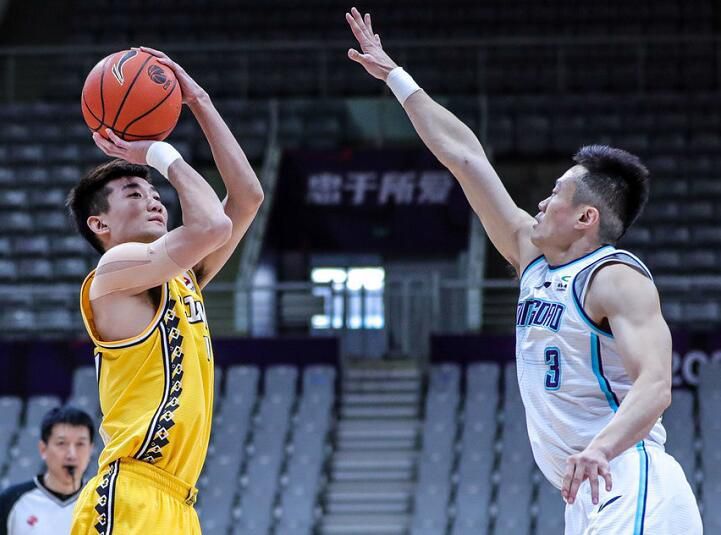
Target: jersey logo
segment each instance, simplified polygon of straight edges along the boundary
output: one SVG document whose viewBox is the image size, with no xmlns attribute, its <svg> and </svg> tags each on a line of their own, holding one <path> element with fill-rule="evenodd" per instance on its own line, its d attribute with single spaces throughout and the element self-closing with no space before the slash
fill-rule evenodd
<svg viewBox="0 0 721 535">
<path fill-rule="evenodd" d="M 530 299 L 520 302 L 517 306 L 516 327 L 539 327 L 548 329 L 554 332 L 558 331 L 560 327 L 565 309 L 565 307 L 562 303 L 545 301 L 540 299 Z"/>
<path fill-rule="evenodd" d="M 622 497 L 622 495 L 618 495 L 608 500 L 600 506 L 598 512 L 600 513 L 603 509 L 609 505 L 610 505 Z"/>
<path fill-rule="evenodd" d="M 570 275 L 569 275 L 561 277 L 560 282 L 557 282 L 555 289 L 557 291 L 566 291 L 568 287 L 568 283 L 571 277 Z"/>
<path fill-rule="evenodd" d="M 191 278 L 187 275 L 183 275 L 183 281 L 186 287 L 187 288 L 191 291 L 195 292 L 195 287 L 193 283 Z"/>
<path fill-rule="evenodd" d="M 114 76 L 117 80 L 120 85 L 123 85 L 125 80 L 123 71 L 124 65 L 138 54 L 138 50 L 129 50 L 123 55 L 117 63 L 113 64 L 111 71 Z"/>
<path fill-rule="evenodd" d="M 28 525 L 33 526 L 38 522 L 38 518 L 34 515 L 32 515 L 28 517 L 26 521 Z"/>
</svg>

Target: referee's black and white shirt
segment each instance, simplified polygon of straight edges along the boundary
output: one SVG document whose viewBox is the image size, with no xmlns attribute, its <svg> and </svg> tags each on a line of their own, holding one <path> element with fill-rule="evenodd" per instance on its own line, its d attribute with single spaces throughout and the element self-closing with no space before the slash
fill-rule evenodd
<svg viewBox="0 0 721 535">
<path fill-rule="evenodd" d="M 0 494 L 0 535 L 64 535 L 69 534 L 74 506 L 80 491 L 69 495 L 59 494 L 47 488 L 44 483 L 42 474 L 30 481 L 10 487 Z"/>
</svg>

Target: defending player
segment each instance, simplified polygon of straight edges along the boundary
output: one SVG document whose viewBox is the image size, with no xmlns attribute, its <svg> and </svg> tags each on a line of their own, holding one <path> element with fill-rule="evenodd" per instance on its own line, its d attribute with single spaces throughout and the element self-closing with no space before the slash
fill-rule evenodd
<svg viewBox="0 0 721 535">
<path fill-rule="evenodd" d="M 648 173 L 637 157 L 621 150 L 603 146 L 583 147 L 574 158 L 576 164 L 557 180 L 550 196 L 539 204 L 539 214 L 534 218 L 514 204 L 473 133 L 447 110 L 435 102 L 384 52 L 378 35 L 373 32 L 369 14 L 363 18 L 355 8 L 345 16 L 363 52 L 352 49 L 347 54 L 376 78 L 385 80 L 404 108 L 421 139 L 458 180 L 492 242 L 520 276 L 520 295 L 517 312 L 516 357 L 519 382 L 534 459 L 546 477 L 561 491 L 566 503 L 566 534 L 700 534 L 703 528 L 695 499 L 679 464 L 664 451 L 665 431 L 659 419 L 671 400 L 671 336 L 661 313 L 658 294 L 648 269 L 634 256 L 613 246 L 642 211 L 648 196 Z M 606 483 L 599 489 L 599 476 Z"/>
<path fill-rule="evenodd" d="M 201 533 L 194 504 L 197 491 L 194 486 L 204 463 L 210 434 L 213 400 L 213 357 L 201 290 L 225 264 L 251 223 L 264 197 L 259 182 L 239 145 L 210 100 L 209 96 L 184 70 L 156 50 L 143 49 L 160 57 L 160 62 L 175 71 L 186 103 L 206 136 L 228 193 L 223 204 L 208 184 L 169 144 L 161 142 L 126 142 L 109 132 L 110 142 L 94 134 L 95 143 L 108 155 L 118 158 L 91 171 L 70 193 L 68 204 L 81 234 L 102 254 L 96 270 L 89 274 L 81 289 L 81 307 L 87 331 L 94 342 L 102 419 L 100 430 L 105 446 L 99 460 L 99 473 L 84 488 L 75 511 L 72 533 L 114 535 L 137 534 Z M 148 177 L 146 162 L 164 175 L 178 192 L 183 216 L 182 226 L 167 232 L 167 213 Z"/>
</svg>

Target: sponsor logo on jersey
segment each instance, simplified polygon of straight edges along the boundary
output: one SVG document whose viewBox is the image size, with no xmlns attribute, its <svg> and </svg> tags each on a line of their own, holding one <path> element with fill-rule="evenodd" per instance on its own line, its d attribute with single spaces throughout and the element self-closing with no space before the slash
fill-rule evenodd
<svg viewBox="0 0 721 535">
<path fill-rule="evenodd" d="M 28 525 L 33 526 L 38 522 L 38 518 L 34 515 L 32 515 L 28 517 L 26 521 Z"/>
<path fill-rule="evenodd" d="M 193 292 L 195 292 L 195 287 L 193 283 L 191 278 L 187 275 L 183 275 L 183 281 L 187 289 L 188 289 Z"/>
<path fill-rule="evenodd" d="M 562 303 L 545 301 L 540 299 L 530 299 L 518 303 L 517 308 L 516 323 L 517 327 L 539 327 L 548 329 L 554 332 L 558 331 L 560 327 L 565 309 L 565 307 Z"/>
<path fill-rule="evenodd" d="M 566 276 L 561 277 L 561 278 L 557 283 L 555 289 L 557 291 L 566 291 L 568 287 L 568 283 L 571 277 L 572 276 L 568 275 Z"/>
<path fill-rule="evenodd" d="M 129 50 L 123 55 L 117 63 L 113 64 L 111 71 L 114 76 L 117 80 L 120 85 L 123 85 L 125 80 L 123 71 L 124 65 L 137 56 L 138 52 L 137 50 Z"/>
</svg>

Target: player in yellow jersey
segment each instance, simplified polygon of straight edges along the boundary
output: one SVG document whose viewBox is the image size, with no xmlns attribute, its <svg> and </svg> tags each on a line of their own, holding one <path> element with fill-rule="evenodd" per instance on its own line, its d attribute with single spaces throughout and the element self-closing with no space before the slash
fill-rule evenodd
<svg viewBox="0 0 721 535">
<path fill-rule="evenodd" d="M 160 62 L 174 71 L 180 83 L 184 103 L 189 107 L 207 138 L 228 194 L 222 203 L 203 178 L 167 143 L 146 141 L 126 142 L 110 134 L 109 142 L 94 133 L 94 141 L 108 155 L 117 158 L 93 170 L 79 182 L 69 195 L 68 204 L 81 234 L 103 255 L 96 269 L 88 275 L 81 289 L 81 308 L 87 331 L 94 342 L 102 420 L 100 432 L 105 445 L 99 460 L 99 473 L 84 487 L 74 513 L 72 535 L 189 534 L 201 533 L 194 505 L 196 494 L 195 485 L 204 463 L 211 427 L 213 399 L 213 357 L 201 290 L 226 263 L 255 216 L 263 198 L 262 188 L 243 152 L 206 93 L 182 68 L 157 51 L 144 49 L 160 57 Z M 182 209 L 183 224 L 168 233 L 166 210 L 150 180 L 146 163 L 164 175 L 177 191 Z"/>
</svg>

